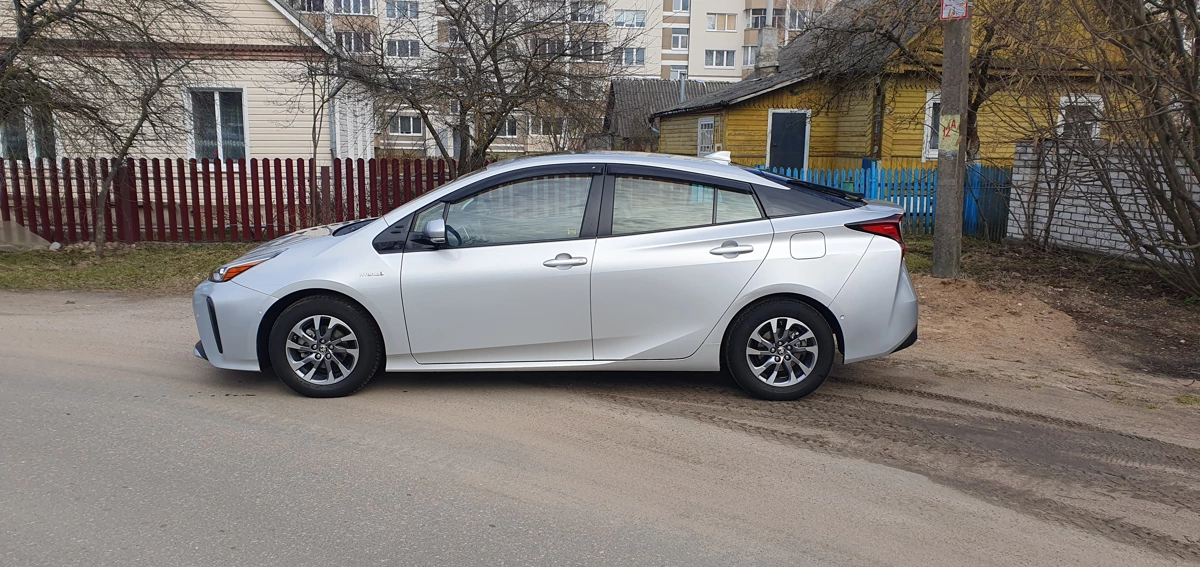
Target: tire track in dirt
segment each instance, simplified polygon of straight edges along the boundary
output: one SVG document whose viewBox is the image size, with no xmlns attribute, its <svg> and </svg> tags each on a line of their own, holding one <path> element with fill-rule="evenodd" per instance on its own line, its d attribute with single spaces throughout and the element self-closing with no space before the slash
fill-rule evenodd
<svg viewBox="0 0 1200 567">
<path fill-rule="evenodd" d="M 736 389 L 650 375 L 645 381 L 560 379 L 531 380 L 544 387 L 559 388 L 647 411 L 692 419 L 792 446 L 871 461 L 917 473 L 994 503 L 1039 518 L 1073 526 L 1122 542 L 1188 560 L 1200 560 L 1200 544 L 1194 529 L 1200 498 L 1200 450 L 1034 412 L 928 392 L 839 379 L 840 388 L 797 402 L 765 402 L 748 398 Z M 937 408 L 918 400 L 933 400 Z"/>
</svg>

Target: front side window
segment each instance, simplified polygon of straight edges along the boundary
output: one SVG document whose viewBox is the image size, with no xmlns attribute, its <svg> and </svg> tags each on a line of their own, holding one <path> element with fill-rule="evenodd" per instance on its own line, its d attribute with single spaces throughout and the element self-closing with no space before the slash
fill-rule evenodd
<svg viewBox="0 0 1200 567">
<path fill-rule="evenodd" d="M 771 26 L 777 28 L 784 28 L 787 22 L 786 9 L 774 8 L 772 14 L 772 19 Z"/>
<path fill-rule="evenodd" d="M 685 80 L 687 79 L 687 66 L 672 66 L 670 69 L 670 80 L 674 81 Z"/>
<path fill-rule="evenodd" d="M 191 111 L 195 157 L 199 159 L 241 159 L 246 158 L 245 127 L 243 109 L 243 92 L 239 90 L 193 90 L 191 94 Z"/>
<path fill-rule="evenodd" d="M 735 63 L 735 51 L 731 50 L 705 50 L 705 67 L 733 67 Z"/>
<path fill-rule="evenodd" d="M 788 12 L 788 29 L 793 30 L 805 30 L 823 13 L 819 10 L 803 10 L 793 9 Z"/>
<path fill-rule="evenodd" d="M 599 41 L 592 41 L 582 40 L 573 43 L 571 51 L 571 56 L 578 59 L 593 61 L 597 61 L 602 60 L 607 49 L 606 43 Z"/>
<path fill-rule="evenodd" d="M 672 28 L 671 35 L 672 44 L 672 49 L 685 50 L 689 47 L 689 28 Z"/>
<path fill-rule="evenodd" d="M 393 135 L 421 135 L 423 132 L 422 128 L 423 124 L 421 118 L 417 116 L 395 116 L 389 125 L 389 132 Z"/>
<path fill-rule="evenodd" d="M 672 11 L 677 12 L 686 12 L 690 11 L 690 0 L 673 0 L 672 5 Z"/>
<path fill-rule="evenodd" d="M 419 15 L 419 5 L 417 1 L 405 0 L 388 0 L 386 4 L 386 15 L 388 18 L 401 19 L 416 19 Z"/>
<path fill-rule="evenodd" d="M 447 247 L 464 247 L 538 242 L 579 238 L 584 220 L 587 199 L 592 180 L 592 175 L 556 175 L 527 179 L 506 184 L 485 191 L 459 202 L 450 204 L 446 211 Z"/>
<path fill-rule="evenodd" d="M 717 188 L 702 184 L 635 176 L 617 176 L 614 185 L 613 220 L 612 235 L 622 235 L 705 226 L 717 223 L 736 222 L 762 218 L 752 195 Z"/>
<path fill-rule="evenodd" d="M 707 29 L 714 31 L 736 31 L 736 25 L 737 15 L 730 13 L 707 13 Z"/>
<path fill-rule="evenodd" d="M 616 10 L 615 12 L 614 27 L 641 28 L 645 28 L 646 10 Z"/>
<path fill-rule="evenodd" d="M 336 12 L 344 14 L 371 14 L 371 0 L 334 0 L 334 7 Z"/>
<path fill-rule="evenodd" d="M 624 48 L 622 53 L 621 64 L 627 66 L 639 66 L 644 64 L 645 54 L 645 48 Z"/>
<path fill-rule="evenodd" d="M 386 51 L 388 57 L 411 58 L 418 57 L 420 53 L 420 42 L 415 40 L 388 40 Z"/>
</svg>

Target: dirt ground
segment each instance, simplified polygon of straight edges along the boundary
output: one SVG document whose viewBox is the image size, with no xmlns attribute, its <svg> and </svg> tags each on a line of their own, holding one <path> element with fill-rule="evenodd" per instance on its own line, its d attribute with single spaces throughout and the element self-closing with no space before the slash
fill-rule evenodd
<svg viewBox="0 0 1200 567">
<path fill-rule="evenodd" d="M 659 470 L 668 476 L 694 468 L 693 481 L 716 485 L 757 473 L 764 487 L 787 479 L 787 467 L 828 457 L 915 474 L 970 500 L 1014 512 L 1021 521 L 1004 524 L 1003 538 L 1025 538 L 1025 556 L 988 554 L 969 560 L 950 551 L 1001 537 L 1000 527 L 971 512 L 956 521 L 925 525 L 923 540 L 893 529 L 920 513 L 939 518 L 944 497 L 925 490 L 921 512 L 875 488 L 861 495 L 879 515 L 854 528 L 836 511 L 843 494 L 816 508 L 772 507 L 769 525 L 795 524 L 891 542 L 909 551 L 855 564 L 1065 564 L 1200 563 L 1200 308 L 1135 269 L 1113 263 L 975 243 L 969 246 L 964 263 L 968 279 L 948 281 L 913 275 L 920 302 L 920 339 L 913 347 L 883 359 L 836 367 L 820 391 L 798 402 L 764 402 L 746 397 L 727 377 L 718 374 L 532 373 L 382 377 L 348 402 L 361 420 L 416 395 L 465 406 L 454 427 L 494 433 L 496 395 L 536 399 L 538 408 L 516 406 L 511 421 L 513 450 L 540 455 L 555 455 L 561 441 L 529 432 L 562 430 L 549 416 L 585 429 L 616 421 L 654 457 L 634 469 Z M 127 356 L 113 351 L 117 365 L 188 351 L 194 336 L 186 298 L 137 299 L 70 292 L 19 294 L 0 292 L 0 336 L 55 336 L 113 318 L 145 322 L 145 343 Z M 592 493 L 607 506 L 651 507 L 689 531 L 700 515 L 719 525 L 734 518 L 723 510 L 694 507 L 708 501 L 658 500 L 662 487 L 651 482 L 641 494 L 623 480 L 629 443 L 613 437 L 581 435 L 571 469 L 587 481 L 569 488 L 570 494 Z M 293 396 L 270 376 L 234 380 L 204 367 L 172 367 L 173 381 L 198 380 L 220 386 L 228 397 L 249 395 L 267 405 L 254 418 L 274 422 L 274 405 L 292 405 Z M 785 448 L 777 456 L 793 465 L 737 459 L 742 443 Z M 829 484 L 828 474 L 846 474 L 852 490 L 860 468 L 834 469 L 822 464 L 815 478 Z M 81 354 L 132 347 L 99 345 L 105 335 L 97 332 L 81 344 Z M 485 467 L 497 466 L 475 454 L 455 453 L 453 458 Z M 928 534 L 946 532 L 957 521 L 961 533 L 935 544 Z M 846 535 L 840 549 L 861 552 L 863 542 Z M 611 480 L 587 480 L 589 471 L 613 469 Z M 380 413 L 378 427 L 412 416 Z M 142 384 L 158 383 L 150 367 L 140 370 Z M 74 366 L 62 366 L 63 380 L 75 380 Z M 542 475 L 543 483 L 564 483 L 562 475 Z M 1141 558 L 1119 559 L 1106 545 Z M 662 425 L 657 433 L 637 430 L 651 422 Z M 713 435 L 733 444 L 701 444 Z M 769 492 L 752 493 L 767 507 Z M 78 368 L 92 373 L 92 362 L 80 361 Z M 411 411 L 439 413 L 416 403 Z M 524 475 L 542 469 L 531 460 Z M 431 446 L 455 449 L 439 438 Z M 1058 549 L 1053 560 L 1042 544 Z M 832 525 L 814 520 L 839 517 Z"/>
</svg>

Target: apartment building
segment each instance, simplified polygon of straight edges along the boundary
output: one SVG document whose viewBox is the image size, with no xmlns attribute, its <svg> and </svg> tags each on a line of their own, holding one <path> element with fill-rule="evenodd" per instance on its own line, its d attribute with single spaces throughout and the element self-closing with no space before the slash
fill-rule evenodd
<svg viewBox="0 0 1200 567">
<path fill-rule="evenodd" d="M 764 34 L 775 34 L 775 45 L 782 45 L 824 11 L 826 0 L 530 0 L 511 0 L 494 4 L 494 18 L 520 18 L 548 7 L 569 23 L 602 22 L 608 45 L 592 41 L 596 54 L 614 58 L 618 75 L 627 78 L 654 78 L 733 82 L 753 72 Z M 315 30 L 323 31 L 338 48 L 350 53 L 381 53 L 395 62 L 430 56 L 430 45 L 457 41 L 459 32 L 439 11 L 439 3 L 433 0 L 292 0 L 292 6 Z M 435 125 L 434 132 L 413 113 L 400 109 L 366 109 L 381 118 L 374 146 L 386 153 L 437 155 L 443 147 L 451 156 L 457 152 L 448 118 L 454 111 L 450 100 L 445 106 L 446 124 Z M 507 119 L 491 149 L 500 154 L 562 150 L 566 125 L 557 118 L 541 116 L 531 109 L 524 109 Z M 580 43 L 579 38 L 539 36 L 533 40 L 553 49 Z M 597 94 L 597 116 L 603 113 L 603 91 Z M 560 33 L 570 35 L 571 25 L 563 25 Z"/>
</svg>

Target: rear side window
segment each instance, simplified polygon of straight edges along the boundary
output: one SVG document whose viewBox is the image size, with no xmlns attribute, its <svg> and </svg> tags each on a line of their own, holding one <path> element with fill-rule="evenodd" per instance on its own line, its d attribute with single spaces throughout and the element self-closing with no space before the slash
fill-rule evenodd
<svg viewBox="0 0 1200 567">
<path fill-rule="evenodd" d="M 620 235 L 688 228 L 721 223 L 735 222 L 758 219 L 762 216 L 752 195 L 717 188 L 703 184 L 636 176 L 617 176 L 614 181 L 614 193 L 612 235 Z"/>
<path fill-rule="evenodd" d="M 830 212 L 850 209 L 855 207 L 851 203 L 799 188 L 785 189 L 755 185 L 755 191 L 768 217 L 772 218 Z"/>
</svg>

